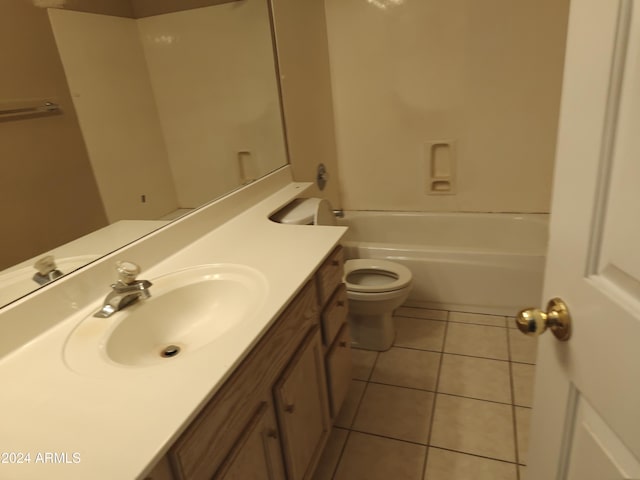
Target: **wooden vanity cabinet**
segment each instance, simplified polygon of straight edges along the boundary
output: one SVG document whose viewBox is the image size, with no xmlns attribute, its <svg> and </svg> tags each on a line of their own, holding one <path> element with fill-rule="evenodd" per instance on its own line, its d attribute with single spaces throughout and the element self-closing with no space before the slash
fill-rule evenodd
<svg viewBox="0 0 640 480">
<path fill-rule="evenodd" d="M 346 321 L 346 294 L 341 286 L 343 257 L 342 250 L 339 246 L 302 289 L 246 358 L 217 392 L 148 477 L 153 480 L 307 480 L 311 478 L 331 430 L 331 422 L 344 398 L 350 379 L 350 346 Z M 171 469 L 172 476 L 166 476 Z"/>
<path fill-rule="evenodd" d="M 304 286 L 302 290 L 242 363 L 219 390 L 170 451 L 170 459 L 179 480 L 209 480 L 215 476 L 240 439 L 249 424 L 260 403 L 272 400 L 272 387 L 292 358 L 309 331 L 318 321 L 317 295 L 314 278 Z"/>
</svg>

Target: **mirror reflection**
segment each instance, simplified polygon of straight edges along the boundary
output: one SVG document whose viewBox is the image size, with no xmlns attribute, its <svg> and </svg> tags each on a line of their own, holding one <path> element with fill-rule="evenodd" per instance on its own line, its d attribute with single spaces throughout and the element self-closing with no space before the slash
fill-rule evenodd
<svg viewBox="0 0 640 480">
<path fill-rule="evenodd" d="M 154 2 L 128 0 L 106 3 L 84 0 L 9 0 L 0 4 L 1 29 L 12 40 L 4 42 L 14 80 L 0 79 L 0 144 L 6 147 L 9 170 L 0 189 L 7 220 L 5 245 L 15 245 L 0 253 L 0 307 L 36 288 L 130 242 L 209 201 L 267 174 L 287 162 L 267 0 Z M 39 110 L 46 101 L 58 105 L 59 109 Z M 40 261 L 38 271 L 33 265 L 49 253 L 55 260 Z M 176 4 L 200 7 L 177 11 Z"/>
</svg>

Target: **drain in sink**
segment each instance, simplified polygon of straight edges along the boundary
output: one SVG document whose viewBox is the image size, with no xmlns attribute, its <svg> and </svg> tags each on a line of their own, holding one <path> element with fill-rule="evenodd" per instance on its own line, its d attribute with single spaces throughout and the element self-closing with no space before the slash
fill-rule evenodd
<svg viewBox="0 0 640 480">
<path fill-rule="evenodd" d="M 161 356 L 165 358 L 170 358 L 174 357 L 180 353 L 181 349 L 179 346 L 175 345 L 170 345 L 166 347 L 160 352 Z"/>
</svg>

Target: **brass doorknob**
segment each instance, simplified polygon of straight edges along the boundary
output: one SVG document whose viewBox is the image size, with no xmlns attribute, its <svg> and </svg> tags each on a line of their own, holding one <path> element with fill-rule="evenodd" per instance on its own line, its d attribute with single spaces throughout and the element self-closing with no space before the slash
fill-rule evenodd
<svg viewBox="0 0 640 480">
<path fill-rule="evenodd" d="M 571 335 L 571 318 L 566 304 L 559 298 L 554 298 L 548 302 L 546 312 L 539 309 L 530 308 L 520 311 L 516 319 L 516 323 L 520 331 L 526 335 L 537 336 L 544 333 L 548 327 L 559 341 L 568 341 Z"/>
</svg>

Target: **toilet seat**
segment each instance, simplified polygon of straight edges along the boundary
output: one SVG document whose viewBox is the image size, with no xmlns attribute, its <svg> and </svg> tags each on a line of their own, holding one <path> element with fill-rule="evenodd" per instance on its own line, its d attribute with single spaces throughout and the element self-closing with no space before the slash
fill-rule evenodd
<svg viewBox="0 0 640 480">
<path fill-rule="evenodd" d="M 353 259 L 345 261 L 344 268 L 344 275 L 343 280 L 346 284 L 348 291 L 362 293 L 380 293 L 396 291 L 405 288 L 411 283 L 412 275 L 408 268 L 397 263 L 378 259 Z"/>
</svg>

